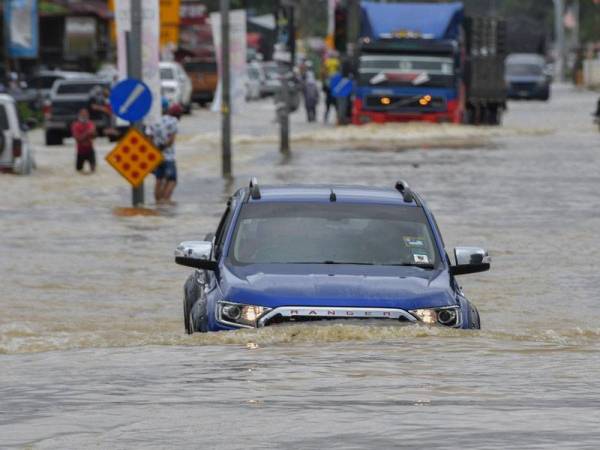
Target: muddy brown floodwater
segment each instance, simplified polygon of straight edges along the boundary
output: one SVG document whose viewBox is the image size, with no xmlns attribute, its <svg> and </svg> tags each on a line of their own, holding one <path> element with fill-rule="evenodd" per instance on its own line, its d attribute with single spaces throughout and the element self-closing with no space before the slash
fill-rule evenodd
<svg viewBox="0 0 600 450">
<path fill-rule="evenodd" d="M 129 190 L 105 163 L 96 176 L 73 176 L 71 147 L 39 148 L 39 170 L 30 178 L 0 177 L 0 448 L 115 449 L 147 448 L 274 449 L 450 448 L 473 449 L 600 449 L 600 275 L 600 205 L 599 184 L 600 136 L 590 119 L 596 96 L 558 85 L 551 103 L 511 103 L 505 127 L 475 141 L 407 149 L 406 145 L 364 146 L 311 142 L 296 142 L 291 159 L 281 160 L 272 141 L 236 147 L 235 180 L 229 185 L 220 180 L 218 146 L 198 138 L 183 139 L 179 146 L 180 180 L 176 205 L 137 215 L 128 210 Z M 328 182 L 391 186 L 398 177 L 405 178 L 423 195 L 437 216 L 449 249 L 459 244 L 488 247 L 494 259 L 492 272 L 461 279 L 468 296 L 480 307 L 483 331 L 472 332 L 385 325 L 316 325 L 190 336 L 183 334 L 180 293 L 188 271 L 172 264 L 172 252 L 178 241 L 201 238 L 215 226 L 228 194 L 252 175 L 264 182 Z"/>
</svg>

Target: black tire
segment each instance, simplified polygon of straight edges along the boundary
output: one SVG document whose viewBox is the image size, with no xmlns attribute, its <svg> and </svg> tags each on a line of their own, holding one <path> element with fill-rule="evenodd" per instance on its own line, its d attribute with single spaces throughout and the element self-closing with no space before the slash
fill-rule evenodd
<svg viewBox="0 0 600 450">
<path fill-rule="evenodd" d="M 549 90 L 545 92 L 544 93 L 540 98 L 541 101 L 546 101 L 546 102 L 550 100 L 550 92 Z"/>
<path fill-rule="evenodd" d="M 0 156 L 4 152 L 5 146 L 6 145 L 4 133 L 1 130 L 0 133 Z"/>
<path fill-rule="evenodd" d="M 46 146 L 55 146 L 62 145 L 63 143 L 63 136 L 61 132 L 57 130 L 46 130 L 45 137 Z"/>
<path fill-rule="evenodd" d="M 191 313 L 191 307 L 188 302 L 187 296 L 184 295 L 183 304 L 183 309 L 184 327 L 187 334 L 189 335 L 193 334 L 193 330 L 191 328 L 191 323 L 190 319 Z"/>
<path fill-rule="evenodd" d="M 475 306 L 471 305 L 470 306 L 470 329 L 480 330 L 481 329 L 481 325 L 480 316 L 478 310 Z"/>
<path fill-rule="evenodd" d="M 186 333 L 190 335 L 196 332 L 204 332 L 208 331 L 208 321 L 206 299 L 202 294 L 204 285 L 202 279 L 204 274 L 197 272 L 189 276 L 184 286 L 183 309 L 184 326 Z"/>
<path fill-rule="evenodd" d="M 191 307 L 188 317 L 188 334 L 192 334 L 195 332 L 199 332 L 204 333 L 208 332 L 208 314 L 206 300 L 205 298 L 201 298 Z"/>
<path fill-rule="evenodd" d="M 501 125 L 502 121 L 502 109 L 497 106 L 493 106 L 488 108 L 488 112 L 487 117 L 488 117 L 488 121 L 487 123 L 492 126 L 497 126 Z"/>
</svg>

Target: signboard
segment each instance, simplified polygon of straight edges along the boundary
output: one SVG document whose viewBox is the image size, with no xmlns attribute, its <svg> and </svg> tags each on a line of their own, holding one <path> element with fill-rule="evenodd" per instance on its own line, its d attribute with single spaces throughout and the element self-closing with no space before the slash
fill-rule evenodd
<svg viewBox="0 0 600 450">
<path fill-rule="evenodd" d="M 65 17 L 65 29 L 64 50 L 66 55 L 71 58 L 76 57 L 82 57 L 87 56 L 96 52 L 97 42 L 97 26 L 96 19 L 92 17 Z"/>
<path fill-rule="evenodd" d="M 131 122 L 137 122 L 144 118 L 148 113 L 152 106 L 152 93 L 146 84 L 139 80 L 130 78 L 122 81 L 112 88 L 110 97 L 110 101 L 113 113 L 122 119 Z"/>
<path fill-rule="evenodd" d="M 231 88 L 232 110 L 235 111 L 241 104 L 244 100 L 245 96 L 246 65 L 247 49 L 246 20 L 246 10 L 234 10 L 230 12 L 230 54 L 231 76 Z M 221 74 L 222 70 L 221 53 L 221 17 L 219 13 L 212 13 L 210 16 L 217 59 L 219 72 Z M 216 112 L 221 110 L 222 90 L 222 85 L 220 80 L 219 82 L 212 107 L 212 111 Z M 223 77 L 220 74 L 219 79 Z"/>
<path fill-rule="evenodd" d="M 179 41 L 180 9 L 180 0 L 160 0 L 160 44 L 161 48 L 173 46 L 173 48 L 177 48 Z"/>
<path fill-rule="evenodd" d="M 161 100 L 161 90 L 159 60 L 159 37 L 160 31 L 159 8 L 159 0 L 142 0 L 142 34 L 143 46 L 142 57 L 143 81 L 148 87 L 152 95 L 152 106 L 144 121 L 148 124 L 152 124 L 160 120 L 162 111 Z M 131 17 L 130 0 L 116 0 L 115 8 L 117 39 L 117 56 L 119 79 L 127 79 L 127 60 L 126 33 L 131 31 Z"/>
<path fill-rule="evenodd" d="M 134 187 L 139 187 L 142 183 L 145 177 L 153 171 L 163 160 L 162 154 L 145 135 L 133 127 L 110 153 L 106 157 L 106 161 L 130 183 Z"/>
<path fill-rule="evenodd" d="M 37 0 L 4 0 L 4 25 L 6 36 L 6 48 L 10 57 L 17 58 L 37 58 L 39 49 L 38 34 L 38 4 Z"/>
</svg>

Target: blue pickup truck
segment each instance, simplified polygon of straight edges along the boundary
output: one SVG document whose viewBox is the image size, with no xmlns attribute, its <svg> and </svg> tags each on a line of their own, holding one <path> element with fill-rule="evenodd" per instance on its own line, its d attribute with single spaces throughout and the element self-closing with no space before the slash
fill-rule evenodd
<svg viewBox="0 0 600 450">
<path fill-rule="evenodd" d="M 455 249 L 456 264 L 451 264 L 434 217 L 422 199 L 402 180 L 390 189 L 349 186 L 259 186 L 254 178 L 248 187 L 239 190 L 231 197 L 215 234 L 202 241 L 182 242 L 175 251 L 175 263 L 196 269 L 185 283 L 183 305 L 185 327 L 188 333 L 265 327 L 282 324 L 321 321 L 386 321 L 390 323 L 421 324 L 466 329 L 480 329 L 479 311 L 464 295 L 456 279 L 460 275 L 487 271 L 490 267 L 490 259 L 486 250 L 469 247 Z"/>
</svg>

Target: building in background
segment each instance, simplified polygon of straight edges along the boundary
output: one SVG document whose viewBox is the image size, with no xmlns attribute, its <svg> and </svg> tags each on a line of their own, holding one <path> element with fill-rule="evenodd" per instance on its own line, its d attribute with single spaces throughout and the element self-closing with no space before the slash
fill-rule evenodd
<svg viewBox="0 0 600 450">
<path fill-rule="evenodd" d="M 2 50 L 3 62 L 9 61 L 13 69 L 26 73 L 30 73 L 40 68 L 56 68 L 94 71 L 102 61 L 111 60 L 113 47 L 109 35 L 109 26 L 113 15 L 108 6 L 107 0 L 41 0 L 37 2 L 39 31 L 39 48 L 36 57 L 11 61 L 10 55 L 6 55 L 5 30 L 3 26 L 0 32 L 0 37 Z M 4 1 L 0 12 L 2 16 L 1 25 L 4 21 Z"/>
</svg>

